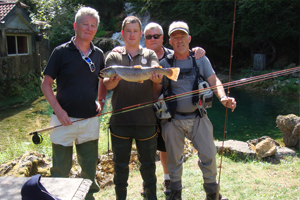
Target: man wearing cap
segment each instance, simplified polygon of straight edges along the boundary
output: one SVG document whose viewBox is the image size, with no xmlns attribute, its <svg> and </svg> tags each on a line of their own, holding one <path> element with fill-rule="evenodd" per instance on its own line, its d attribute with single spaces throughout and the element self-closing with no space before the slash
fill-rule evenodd
<svg viewBox="0 0 300 200">
<path fill-rule="evenodd" d="M 162 128 L 162 134 L 165 141 L 168 156 L 167 163 L 171 181 L 171 193 L 167 200 L 181 200 L 182 182 L 181 180 L 182 176 L 183 152 L 185 141 L 185 134 L 192 143 L 194 147 L 198 152 L 199 159 L 198 164 L 203 174 L 204 181 L 203 185 L 206 195 L 206 200 L 226 199 L 219 194 L 219 186 L 216 180 L 217 171 L 215 155 L 216 155 L 216 148 L 213 139 L 213 127 L 207 115 L 206 110 L 200 107 L 198 108 L 197 104 L 193 104 L 192 95 L 187 98 L 177 98 L 176 112 L 171 120 L 164 120 L 161 122 Z M 187 92 L 192 91 L 197 75 L 197 71 L 196 67 L 198 67 L 200 74 L 204 77 L 211 87 L 222 84 L 216 75 L 210 63 L 209 59 L 205 56 L 194 61 L 190 55 L 189 46 L 191 39 L 188 26 L 185 22 L 179 21 L 175 21 L 169 27 L 169 42 L 174 50 L 174 55 L 160 61 L 160 65 L 165 68 L 172 67 L 179 67 L 181 72 L 176 83 L 173 81 L 169 82 L 164 78 L 161 85 L 162 89 L 166 85 L 170 88 L 175 95 Z M 236 106 L 236 102 L 234 98 L 226 97 L 223 86 L 219 86 L 214 89 L 214 93 L 224 106 L 234 110 Z"/>
<path fill-rule="evenodd" d="M 97 31 L 100 20 L 98 13 L 95 9 L 88 7 L 84 7 L 79 9 L 76 15 L 74 24 L 75 36 L 68 42 L 58 46 L 54 49 L 44 70 L 44 78 L 42 82 L 41 88 L 47 100 L 53 109 L 54 112 L 51 118 L 50 126 L 64 125 L 50 131 L 50 139 L 52 143 L 53 165 L 50 170 L 52 177 L 68 177 L 72 166 L 73 143 L 75 143 L 78 162 L 82 168 L 81 177 L 89 179 L 93 182 L 85 199 L 90 200 L 94 199 L 93 194 L 99 191 L 99 187 L 95 181 L 96 167 L 98 158 L 99 121 L 96 115 L 102 111 L 103 102 L 96 102 L 97 97 L 98 87 L 100 91 L 98 99 L 105 98 L 107 91 L 103 84 L 98 85 L 98 83 L 102 83 L 102 79 L 98 78 L 100 70 L 104 67 L 104 56 L 102 50 L 94 46 L 91 42 Z M 53 82 L 56 78 L 57 91 L 56 96 L 52 89 Z M 75 124 L 71 121 L 78 121 Z"/>
<path fill-rule="evenodd" d="M 167 48 L 163 46 L 163 38 L 164 34 L 163 29 L 159 24 L 154 22 L 149 22 L 146 26 L 144 30 L 145 42 L 145 46 L 149 49 L 154 50 L 159 60 L 161 60 L 165 58 L 168 54 L 173 54 L 173 50 Z M 160 158 L 163 168 L 164 178 L 163 176 L 164 182 L 163 180 L 164 192 L 167 195 L 171 194 L 170 193 L 170 179 L 168 171 L 166 161 L 167 163 L 167 154 L 164 141 L 161 134 L 160 130 L 158 130 L 157 144 L 157 148 L 160 152 Z M 191 50 L 195 53 L 195 57 L 198 58 L 203 57 L 205 54 L 205 50 L 200 47 L 196 47 Z M 144 195 L 144 190 L 143 188 L 141 194 Z M 154 98 L 157 100 L 158 96 Z"/>
</svg>

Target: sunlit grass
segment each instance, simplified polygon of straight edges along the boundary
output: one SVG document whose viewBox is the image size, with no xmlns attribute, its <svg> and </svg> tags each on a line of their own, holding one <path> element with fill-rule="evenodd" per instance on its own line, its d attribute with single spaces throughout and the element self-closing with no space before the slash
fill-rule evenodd
<svg viewBox="0 0 300 200">
<path fill-rule="evenodd" d="M 300 179 L 300 159 L 297 157 L 288 157 L 279 164 L 276 165 L 257 160 L 247 161 L 241 159 L 234 161 L 227 157 L 223 157 L 222 166 L 220 186 L 220 193 L 232 200 L 251 200 L 280 199 L 291 199 L 295 200 L 299 199 L 300 189 L 299 185 Z M 182 191 L 182 199 L 194 200 L 205 199 L 205 193 L 203 189 L 203 184 L 202 173 L 197 164 L 198 157 L 194 155 L 186 161 L 183 166 L 183 171 L 182 182 L 184 187 Z M 135 169 L 135 171 L 130 172 L 127 199 L 138 200 L 144 199 L 140 195 L 142 180 L 139 171 Z M 114 186 L 107 186 L 95 195 L 97 200 L 111 200 L 115 199 Z M 165 199 L 162 186 L 163 178 L 163 173 L 161 164 L 157 161 L 157 165 L 156 173 L 158 181 L 157 182 L 157 195 L 158 199 Z M 216 155 L 218 167 L 220 164 L 220 156 Z M 217 179 L 219 178 L 219 169 Z"/>
<path fill-rule="evenodd" d="M 13 160 L 17 158 L 24 153 L 28 151 L 37 151 L 51 157 L 52 153 L 52 145 L 50 140 L 49 131 L 41 132 L 43 139 L 43 143 L 36 145 L 32 143 L 32 136 L 28 134 L 37 130 L 42 129 L 49 127 L 51 117 L 53 110 L 44 97 L 41 97 L 33 102 L 25 105 L 21 107 L 10 108 L 9 112 L 5 110 L 0 111 L 0 135 L 2 139 L 0 142 L 0 164 L 4 162 L 9 160 Z M 108 128 L 108 124 L 107 123 L 111 115 L 107 114 L 99 117 L 100 128 L 99 143 L 99 155 L 104 154 L 109 149 L 107 148 L 111 149 L 111 146 L 109 136 L 107 132 Z M 105 107 L 103 112 L 108 112 L 111 108 L 110 100 Z M 109 93 L 107 98 L 111 98 L 111 93 Z M 75 153 L 75 147 L 74 150 Z"/>
</svg>

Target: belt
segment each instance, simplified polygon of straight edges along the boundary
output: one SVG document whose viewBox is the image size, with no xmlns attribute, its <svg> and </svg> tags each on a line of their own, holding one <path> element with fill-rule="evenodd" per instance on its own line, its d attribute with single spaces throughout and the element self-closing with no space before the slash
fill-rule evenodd
<svg viewBox="0 0 300 200">
<path fill-rule="evenodd" d="M 196 114 L 198 110 L 197 110 L 193 112 L 181 113 L 183 112 L 177 112 L 176 110 L 176 113 L 174 113 L 182 116 L 186 116 L 194 114 Z"/>
</svg>

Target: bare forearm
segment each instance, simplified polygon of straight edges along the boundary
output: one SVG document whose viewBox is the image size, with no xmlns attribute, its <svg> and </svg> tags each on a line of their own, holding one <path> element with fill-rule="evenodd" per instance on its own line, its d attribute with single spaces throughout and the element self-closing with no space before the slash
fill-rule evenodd
<svg viewBox="0 0 300 200">
<path fill-rule="evenodd" d="M 111 90 L 115 88 L 118 84 L 121 79 L 117 76 L 118 77 L 110 78 L 104 78 L 103 83 L 105 86 L 107 90 Z"/>
<path fill-rule="evenodd" d="M 54 93 L 52 89 L 52 85 L 48 84 L 43 81 L 41 87 L 41 89 L 48 102 L 54 111 L 55 112 L 56 112 L 61 109 L 62 109 L 59 103 L 56 98 Z"/>
<path fill-rule="evenodd" d="M 162 87 L 162 85 L 161 84 L 153 83 L 153 100 L 157 100 L 159 97 L 161 93 Z"/>
<path fill-rule="evenodd" d="M 107 90 L 103 82 L 103 79 L 101 79 L 99 80 L 98 93 L 98 100 L 97 100 L 100 106 L 99 110 L 97 110 L 99 114 L 102 113 L 104 107 L 106 95 L 107 94 Z"/>
</svg>

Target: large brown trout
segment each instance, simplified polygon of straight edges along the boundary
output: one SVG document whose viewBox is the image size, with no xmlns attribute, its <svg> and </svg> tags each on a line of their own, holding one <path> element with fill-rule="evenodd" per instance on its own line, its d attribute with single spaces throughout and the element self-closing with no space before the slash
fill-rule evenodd
<svg viewBox="0 0 300 200">
<path fill-rule="evenodd" d="M 101 70 L 100 72 L 100 76 L 104 78 L 108 78 L 113 77 L 117 75 L 123 79 L 124 80 L 131 82 L 141 82 L 141 83 L 145 80 L 149 79 L 155 73 L 163 75 L 176 82 L 180 71 L 180 68 L 162 68 L 161 66 L 158 68 L 147 67 L 143 67 L 139 65 L 133 66 L 120 66 L 114 65 L 116 66 L 111 66 Z"/>
</svg>

